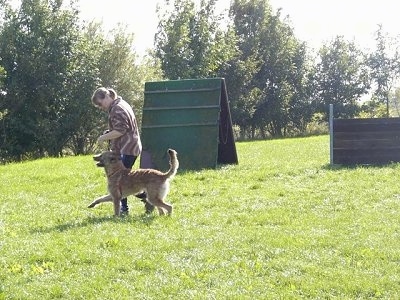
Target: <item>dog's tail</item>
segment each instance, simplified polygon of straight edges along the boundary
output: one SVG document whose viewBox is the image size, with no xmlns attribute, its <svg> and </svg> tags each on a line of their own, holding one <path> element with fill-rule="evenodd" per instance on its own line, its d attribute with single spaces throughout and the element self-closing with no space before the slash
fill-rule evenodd
<svg viewBox="0 0 400 300">
<path fill-rule="evenodd" d="M 170 167 L 169 171 L 165 173 L 166 179 L 171 178 L 176 175 L 177 170 L 179 167 L 179 162 L 177 157 L 177 153 L 176 151 L 172 149 L 168 149 L 168 153 L 170 157 Z"/>
</svg>

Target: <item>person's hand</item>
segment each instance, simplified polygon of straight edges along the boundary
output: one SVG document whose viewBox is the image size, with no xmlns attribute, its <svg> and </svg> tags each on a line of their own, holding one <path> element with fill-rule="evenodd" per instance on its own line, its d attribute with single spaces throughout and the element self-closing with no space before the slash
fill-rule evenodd
<svg viewBox="0 0 400 300">
<path fill-rule="evenodd" d="M 101 135 L 97 140 L 98 145 L 102 148 L 104 148 L 105 145 L 107 140 L 105 139 L 104 135 Z"/>
</svg>

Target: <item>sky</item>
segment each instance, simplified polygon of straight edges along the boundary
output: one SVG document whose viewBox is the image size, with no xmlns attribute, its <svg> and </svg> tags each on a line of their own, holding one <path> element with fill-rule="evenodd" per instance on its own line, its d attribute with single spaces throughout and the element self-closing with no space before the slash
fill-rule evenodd
<svg viewBox="0 0 400 300">
<path fill-rule="evenodd" d="M 343 35 L 348 41 L 355 41 L 362 49 L 373 49 L 375 44 L 373 35 L 378 28 L 378 24 L 383 25 L 383 30 L 393 37 L 400 34 L 400 2 L 392 0 L 367 1 L 357 0 L 269 0 L 274 12 L 280 7 L 282 16 L 289 15 L 289 21 L 293 28 L 297 37 L 306 42 L 312 48 L 317 49 L 325 43 L 330 42 L 336 35 Z M 88 21 L 95 19 L 103 22 L 103 28 L 107 31 L 115 27 L 119 22 L 127 25 L 129 31 L 134 33 L 135 39 L 135 48 L 139 55 L 143 55 L 146 49 L 153 47 L 153 39 L 156 32 L 158 19 L 156 13 L 156 6 L 165 0 L 147 0 L 138 2 L 130 0 L 116 0 L 104 2 L 92 0 L 80 0 L 81 18 Z M 229 8 L 230 0 L 217 0 L 217 11 L 222 11 Z"/>
<path fill-rule="evenodd" d="M 369 1 L 347 0 L 304 0 L 300 1 L 292 0 L 270 0 L 270 2 L 275 9 L 282 7 L 282 15 L 288 15 L 295 30 L 296 36 L 301 39 L 308 42 L 313 47 L 319 47 L 323 43 L 331 41 L 336 35 L 342 35 L 348 40 L 353 40 L 363 48 L 373 48 L 375 45 L 374 34 L 378 28 L 378 24 L 383 25 L 383 30 L 393 37 L 399 35 L 400 23 L 399 13 L 400 3 L 396 1 L 389 0 Z"/>
</svg>

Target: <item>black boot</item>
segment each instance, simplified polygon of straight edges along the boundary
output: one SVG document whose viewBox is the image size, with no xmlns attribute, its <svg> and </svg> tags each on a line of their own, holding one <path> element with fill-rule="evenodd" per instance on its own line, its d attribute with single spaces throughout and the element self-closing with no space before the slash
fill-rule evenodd
<svg viewBox="0 0 400 300">
<path fill-rule="evenodd" d="M 121 198 L 121 203 L 120 214 L 124 215 L 128 215 L 129 213 L 129 208 L 127 202 L 127 198 L 123 198 L 122 200 Z"/>
<path fill-rule="evenodd" d="M 153 212 L 154 208 L 154 206 L 148 202 L 147 201 L 147 196 L 146 192 L 141 192 L 143 193 L 136 194 L 135 197 L 139 198 L 144 204 L 145 202 L 145 210 L 146 214 L 149 214 Z"/>
<path fill-rule="evenodd" d="M 154 210 L 154 206 L 148 202 L 146 200 L 145 202 L 145 213 L 147 214 L 151 214 Z"/>
</svg>

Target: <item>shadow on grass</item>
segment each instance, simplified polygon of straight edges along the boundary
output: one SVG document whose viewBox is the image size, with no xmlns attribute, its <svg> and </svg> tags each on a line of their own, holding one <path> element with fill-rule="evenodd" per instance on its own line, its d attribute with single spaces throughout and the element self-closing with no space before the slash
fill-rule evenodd
<svg viewBox="0 0 400 300">
<path fill-rule="evenodd" d="M 390 168 L 394 169 L 399 167 L 400 163 L 396 163 L 392 162 L 394 163 L 389 163 L 383 164 L 385 163 L 379 164 L 362 164 L 346 165 L 336 164 L 330 165 L 332 164 L 328 163 L 322 166 L 323 171 L 324 170 L 334 171 L 347 170 L 353 170 L 361 168 L 367 169 L 365 168 L 374 169 Z"/>
<path fill-rule="evenodd" d="M 140 215 L 128 216 L 118 217 L 110 216 L 94 217 L 90 216 L 83 220 L 77 220 L 61 224 L 53 225 L 55 226 L 46 227 L 42 226 L 37 228 L 33 228 L 29 231 L 32 233 L 41 233 L 62 232 L 75 229 L 80 228 L 86 227 L 102 223 L 141 223 L 150 226 L 153 222 L 155 215 L 153 214 L 144 214 Z"/>
</svg>

